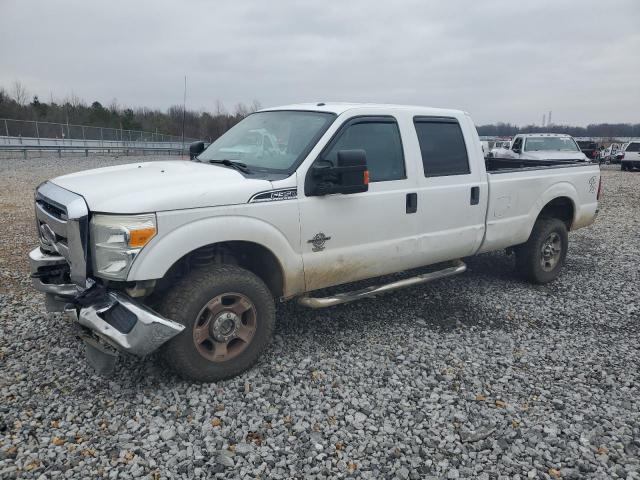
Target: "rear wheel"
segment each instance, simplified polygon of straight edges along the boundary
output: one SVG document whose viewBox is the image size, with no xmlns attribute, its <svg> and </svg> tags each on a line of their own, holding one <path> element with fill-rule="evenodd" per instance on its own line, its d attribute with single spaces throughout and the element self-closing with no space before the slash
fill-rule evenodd
<svg viewBox="0 0 640 480">
<path fill-rule="evenodd" d="M 177 283 L 163 299 L 160 309 L 161 314 L 187 327 L 163 346 L 163 356 L 168 365 L 182 377 L 192 380 L 210 382 L 233 377 L 250 368 L 270 342 L 275 322 L 275 308 L 272 294 L 262 280 L 249 271 L 230 265 L 218 265 L 205 270 L 193 271 Z"/>
<path fill-rule="evenodd" d="M 542 284 L 547 283 L 558 277 L 565 261 L 568 248 L 568 234 L 566 225 L 560 219 L 545 217 L 537 219 L 528 241 L 516 248 L 516 262 L 519 272 L 531 282 Z"/>
</svg>

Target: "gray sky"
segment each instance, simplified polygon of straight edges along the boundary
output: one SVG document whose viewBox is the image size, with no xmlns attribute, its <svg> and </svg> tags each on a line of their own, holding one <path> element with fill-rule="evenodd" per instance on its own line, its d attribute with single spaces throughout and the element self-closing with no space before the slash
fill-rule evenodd
<svg viewBox="0 0 640 480">
<path fill-rule="evenodd" d="M 543 113 L 553 110 L 554 123 L 640 122 L 640 0 L 442 1 L 411 0 L 403 1 L 268 1 L 254 0 L 212 1 L 98 1 L 0 0 L 0 84 L 6 88 L 19 79 L 29 91 L 47 101 L 52 93 L 55 100 L 74 94 L 89 102 L 96 100 L 108 105 L 115 97 L 120 104 L 161 108 L 182 103 L 183 75 L 188 77 L 187 108 L 213 110 L 217 98 L 230 110 L 238 102 L 250 103 L 255 98 L 264 106 L 310 101 L 347 101 L 401 103 L 465 109 L 481 124 L 502 121 L 522 124 L 541 121 Z"/>
</svg>

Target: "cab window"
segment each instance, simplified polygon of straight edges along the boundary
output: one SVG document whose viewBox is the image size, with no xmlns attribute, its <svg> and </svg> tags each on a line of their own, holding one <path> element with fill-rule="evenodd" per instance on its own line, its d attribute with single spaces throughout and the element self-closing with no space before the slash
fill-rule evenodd
<svg viewBox="0 0 640 480">
<path fill-rule="evenodd" d="M 352 120 L 345 125 L 322 158 L 336 166 L 338 151 L 342 150 L 363 149 L 366 153 L 367 165 L 371 182 L 376 182 L 397 180 L 406 178 L 404 157 L 399 129 L 395 119 L 385 117 L 377 118 L 373 117 Z"/>
</svg>

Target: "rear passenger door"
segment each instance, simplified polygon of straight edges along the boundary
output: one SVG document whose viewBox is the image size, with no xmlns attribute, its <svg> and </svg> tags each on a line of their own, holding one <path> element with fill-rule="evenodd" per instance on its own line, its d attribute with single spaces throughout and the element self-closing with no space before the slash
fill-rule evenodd
<svg viewBox="0 0 640 480">
<path fill-rule="evenodd" d="M 416 256 L 420 264 L 428 264 L 471 255 L 480 247 L 484 233 L 488 193 L 486 173 L 482 166 L 471 160 L 482 158 L 477 135 L 473 135 L 475 128 L 468 117 L 454 118 L 418 116 L 413 119 L 414 129 L 417 139 L 422 170 L 418 184 L 418 251 Z"/>
</svg>

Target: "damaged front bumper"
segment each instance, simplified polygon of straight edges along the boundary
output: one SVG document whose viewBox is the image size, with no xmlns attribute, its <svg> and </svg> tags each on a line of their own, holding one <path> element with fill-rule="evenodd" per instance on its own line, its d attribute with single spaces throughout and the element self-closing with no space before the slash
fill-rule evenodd
<svg viewBox="0 0 640 480">
<path fill-rule="evenodd" d="M 117 350 L 140 356 L 149 354 L 182 331 L 184 326 L 163 317 L 146 306 L 132 299 L 120 291 L 109 290 L 89 282 L 90 287 L 83 288 L 73 283 L 64 283 L 60 281 L 60 271 L 66 268 L 67 262 L 64 257 L 45 253 L 37 248 L 30 252 L 29 256 L 33 285 L 35 289 L 46 294 L 48 311 L 68 311 L 84 327 Z"/>
</svg>

